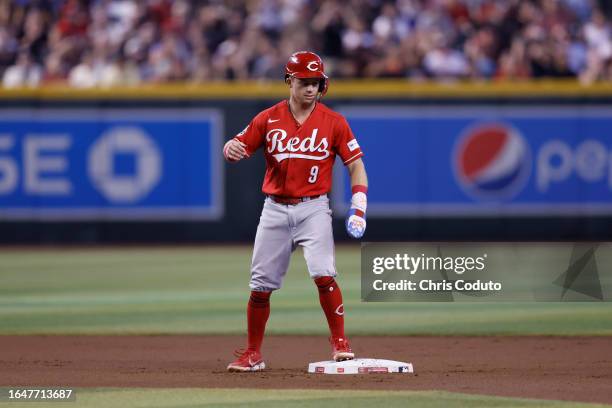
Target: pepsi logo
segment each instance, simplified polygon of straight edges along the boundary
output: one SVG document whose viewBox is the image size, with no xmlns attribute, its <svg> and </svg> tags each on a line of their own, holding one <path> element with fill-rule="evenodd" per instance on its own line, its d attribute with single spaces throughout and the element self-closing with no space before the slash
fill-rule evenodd
<svg viewBox="0 0 612 408">
<path fill-rule="evenodd" d="M 531 155 L 529 147 L 522 135 L 515 129 L 505 124 L 495 123 L 488 123 L 469 128 L 459 139 L 454 152 L 455 176 L 466 193 L 477 199 L 502 201 L 510 199 L 520 192 L 525 185 L 531 171 Z"/>
</svg>

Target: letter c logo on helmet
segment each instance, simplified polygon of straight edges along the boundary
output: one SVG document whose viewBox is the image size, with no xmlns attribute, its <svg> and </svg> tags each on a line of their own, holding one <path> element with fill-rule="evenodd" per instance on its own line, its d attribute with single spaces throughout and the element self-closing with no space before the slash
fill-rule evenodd
<svg viewBox="0 0 612 408">
<path fill-rule="evenodd" d="M 324 71 L 324 65 L 322 59 L 315 53 L 307 51 L 300 51 L 291 55 L 285 67 L 285 79 L 292 77 L 303 79 L 306 78 L 320 78 L 319 88 L 319 92 L 322 96 L 326 94 L 329 84 L 328 78 Z"/>
</svg>

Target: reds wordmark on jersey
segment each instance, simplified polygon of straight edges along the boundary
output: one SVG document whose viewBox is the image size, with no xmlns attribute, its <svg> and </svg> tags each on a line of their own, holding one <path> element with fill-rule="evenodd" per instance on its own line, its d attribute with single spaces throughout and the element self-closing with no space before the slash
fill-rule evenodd
<svg viewBox="0 0 612 408">
<path fill-rule="evenodd" d="M 266 163 L 266 172 L 262 189 L 265 194 L 287 197 L 303 197 L 324 194 L 330 192 L 332 181 L 332 167 L 337 154 L 346 165 L 364 156 L 345 118 L 319 102 L 315 106 L 309 117 L 300 126 L 290 111 L 288 102 L 285 100 L 258 114 L 244 130 L 235 137 L 246 145 L 247 154 L 252 155 L 258 148 L 263 147 Z"/>
</svg>

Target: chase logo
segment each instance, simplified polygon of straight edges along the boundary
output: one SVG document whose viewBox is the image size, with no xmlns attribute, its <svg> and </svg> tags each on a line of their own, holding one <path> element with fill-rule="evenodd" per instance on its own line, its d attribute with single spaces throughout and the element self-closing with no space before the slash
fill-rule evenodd
<svg viewBox="0 0 612 408">
<path fill-rule="evenodd" d="M 222 116 L 217 110 L 197 109 L 76 109 L 19 109 L 0 112 L 0 219 L 37 220 L 165 220 L 218 219 L 223 215 L 222 164 L 218 157 L 222 136 Z"/>
<path fill-rule="evenodd" d="M 491 123 L 478 125 L 467 130 L 460 138 L 455 148 L 454 155 L 454 166 L 455 176 L 466 193 L 477 199 L 502 201 L 514 197 L 525 185 L 531 170 L 531 153 L 525 140 L 517 130 L 507 125 L 498 123 Z"/>
</svg>

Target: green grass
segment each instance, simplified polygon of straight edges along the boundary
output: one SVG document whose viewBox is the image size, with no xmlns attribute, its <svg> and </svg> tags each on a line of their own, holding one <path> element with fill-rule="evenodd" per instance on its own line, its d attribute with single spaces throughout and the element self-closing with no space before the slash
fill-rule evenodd
<svg viewBox="0 0 612 408">
<path fill-rule="evenodd" d="M 363 407 L 375 406 L 388 408 L 414 406 L 426 408 L 431 407 L 457 408 L 500 407 L 555 407 L 564 408 L 587 407 L 602 407 L 603 405 L 567 402 L 469 395 L 436 391 L 383 391 L 309 390 L 195 389 L 79 389 L 76 403 L 53 403 L 48 405 L 59 408 L 64 407 L 141 407 L 160 408 L 179 407 L 183 408 L 200 407 L 314 407 L 322 408 Z M 20 403 L 19 406 L 41 407 L 42 403 Z"/>
<path fill-rule="evenodd" d="M 248 245 L 231 247 L 25 250 L 12 251 L 7 249 L 0 251 L 0 334 L 57 333 L 61 334 L 196 333 L 244 333 L 251 249 Z M 364 303 L 360 301 L 359 246 L 337 248 L 337 264 L 347 312 L 347 328 L 351 334 L 405 335 L 410 334 L 450 334 L 459 335 L 484 334 L 612 335 L 612 303 Z M 274 294 L 272 300 L 272 316 L 267 330 L 272 334 L 327 334 L 327 327 L 320 309 L 316 289 L 308 276 L 302 254 L 298 251 L 294 255 L 283 289 Z"/>
</svg>

